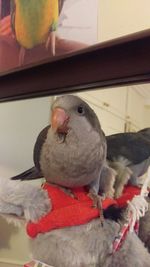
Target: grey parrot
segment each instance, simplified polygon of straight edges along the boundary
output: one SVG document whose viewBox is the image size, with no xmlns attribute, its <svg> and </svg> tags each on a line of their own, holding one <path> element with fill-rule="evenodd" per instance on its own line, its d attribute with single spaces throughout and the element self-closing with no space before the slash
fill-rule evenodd
<svg viewBox="0 0 150 267">
<path fill-rule="evenodd" d="M 113 186 L 115 179 L 115 171 L 107 165 L 106 156 L 106 139 L 99 122 L 93 110 L 82 100 L 74 96 L 66 96 L 57 99 L 52 107 L 53 112 L 52 113 L 51 125 L 46 126 L 40 133 L 37 138 L 34 148 L 33 155 L 34 167 L 22 173 L 11 178 L 13 180 L 28 180 L 37 179 L 41 177 L 45 177 L 46 181 L 51 183 L 58 184 L 59 179 L 59 185 L 65 188 L 75 187 L 85 185 L 89 185 L 89 192 L 96 203 L 98 191 L 99 192 L 107 197 L 113 197 L 114 190 Z M 61 109 L 57 108 L 54 108 L 61 105 Z M 53 177 L 55 174 L 55 181 Z"/>
<path fill-rule="evenodd" d="M 51 184 L 54 189 L 61 188 L 62 192 L 68 195 L 68 190 L 72 192 L 72 188 L 90 185 L 93 189 L 93 182 L 99 180 L 99 175 L 101 178 L 101 169 L 105 168 L 106 147 L 105 138 L 96 115 L 86 103 L 76 96 L 62 96 L 57 99 L 52 106 L 52 113 L 51 126 L 44 131 L 48 130 L 43 142 L 41 143 L 41 147 L 34 147 L 41 151 L 34 159 L 36 166 L 36 171 L 40 171 L 42 175 L 46 178 L 47 183 Z M 31 248 L 33 258 L 56 267 L 130 267 L 134 266 L 139 267 L 149 267 L 150 259 L 150 255 L 139 238 L 135 233 L 129 232 L 121 247 L 116 253 L 112 254 L 112 245 L 120 230 L 120 226 L 117 222 L 109 220 L 105 220 L 103 227 L 98 217 L 81 225 L 71 226 L 58 229 L 54 229 L 45 233 L 41 232 L 34 238 L 30 238 Z M 0 213 L 4 216 L 9 215 L 19 219 L 24 219 L 28 222 L 35 222 L 49 212 L 50 216 L 53 211 L 53 202 L 44 189 L 36 187 L 26 182 L 0 179 Z M 105 170 L 105 177 L 108 172 Z"/>
<path fill-rule="evenodd" d="M 106 136 L 107 144 L 107 158 L 109 165 L 117 171 L 116 183 L 115 185 L 116 193 L 116 197 L 119 197 L 122 193 L 123 188 L 125 184 L 129 182 L 130 184 L 134 185 L 138 185 L 138 177 L 139 177 L 146 173 L 150 164 L 150 128 L 146 128 L 137 132 L 127 133 L 120 133 L 108 136 Z"/>
<path fill-rule="evenodd" d="M 137 174 L 137 176 L 140 176 L 144 174 L 147 170 L 150 163 L 150 128 L 146 128 L 136 132 L 120 133 L 108 136 L 106 136 L 107 144 L 107 159 L 110 161 L 114 161 L 121 157 L 127 159 L 128 163 L 127 165 L 130 169 L 135 171 L 135 167 L 133 166 L 136 166 Z"/>
<path fill-rule="evenodd" d="M 110 136 L 106 136 L 107 144 L 107 157 L 110 166 L 116 170 L 117 174 L 116 181 L 114 185 L 115 189 L 115 193 L 114 194 L 116 197 L 122 194 L 123 189 L 125 184 L 129 182 L 131 184 L 139 186 L 138 177 L 146 173 L 150 165 L 150 128 L 145 128 L 137 132 L 129 133 L 123 133 L 115 134 Z M 150 253 L 150 193 L 147 199 L 149 206 L 148 212 L 140 221 L 139 236 L 144 243 Z M 117 207 L 110 207 L 105 214 L 105 218 L 110 218 L 116 221 L 120 219 L 124 210 Z"/>
</svg>

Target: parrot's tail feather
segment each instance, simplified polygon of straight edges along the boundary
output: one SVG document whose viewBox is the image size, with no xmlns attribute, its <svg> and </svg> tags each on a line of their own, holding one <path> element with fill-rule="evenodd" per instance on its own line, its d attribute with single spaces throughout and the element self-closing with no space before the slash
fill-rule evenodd
<svg viewBox="0 0 150 267">
<path fill-rule="evenodd" d="M 131 163 L 128 159 L 122 156 L 120 156 L 118 157 L 113 159 L 113 162 L 117 162 L 121 164 L 122 164 L 122 166 L 126 167 L 130 165 Z"/>
<path fill-rule="evenodd" d="M 28 180 L 38 179 L 42 177 L 43 177 L 43 176 L 40 171 L 39 171 L 34 167 L 33 167 L 29 169 L 24 172 L 12 177 L 11 176 L 11 180 L 23 180 L 21 181 Z"/>
</svg>

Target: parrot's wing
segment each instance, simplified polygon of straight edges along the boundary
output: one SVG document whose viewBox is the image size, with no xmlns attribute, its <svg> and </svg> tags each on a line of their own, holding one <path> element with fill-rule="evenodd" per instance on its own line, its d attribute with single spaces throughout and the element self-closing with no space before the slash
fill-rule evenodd
<svg viewBox="0 0 150 267">
<path fill-rule="evenodd" d="M 145 128 L 137 132 L 140 133 L 146 137 L 146 138 L 150 139 L 150 128 Z"/>
<path fill-rule="evenodd" d="M 36 167 L 33 167 L 15 176 L 11 177 L 11 180 L 23 180 L 21 181 L 28 180 L 38 179 L 44 176 L 42 174 L 39 170 L 38 171 Z"/>
<path fill-rule="evenodd" d="M 119 157 L 123 157 L 127 159 L 133 164 L 137 164 L 143 161 L 149 157 L 150 155 L 150 140 L 143 135 L 142 133 L 138 132 L 136 133 L 122 133 L 109 136 L 106 137 L 107 143 L 107 156 L 108 160 L 113 161 L 115 160 L 113 159 L 118 159 Z"/>
<path fill-rule="evenodd" d="M 132 181 L 131 179 L 132 184 L 137 184 L 137 177 L 139 177 L 145 174 L 147 171 L 150 165 L 150 157 L 147 158 L 147 159 L 138 164 L 132 165 L 129 166 L 129 168 L 133 171 L 131 172 L 133 173 L 131 177 Z"/>
<path fill-rule="evenodd" d="M 12 31 L 14 34 L 15 36 L 15 17 L 16 7 L 15 0 L 11 0 L 10 3 L 10 9 L 11 21 L 11 25 Z"/>
<path fill-rule="evenodd" d="M 48 131 L 50 127 L 50 125 L 49 125 L 45 127 L 40 133 L 37 138 L 34 148 L 33 154 L 33 158 L 35 166 L 39 171 L 40 169 L 40 160 L 41 150 L 44 143 L 46 139 Z"/>
<path fill-rule="evenodd" d="M 65 0 L 59 0 L 58 2 L 59 14 L 61 13 Z"/>
</svg>

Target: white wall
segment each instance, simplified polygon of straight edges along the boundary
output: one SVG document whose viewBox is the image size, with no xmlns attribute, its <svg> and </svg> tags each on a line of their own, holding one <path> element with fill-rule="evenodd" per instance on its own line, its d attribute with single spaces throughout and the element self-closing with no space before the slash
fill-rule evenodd
<svg viewBox="0 0 150 267">
<path fill-rule="evenodd" d="M 0 103 L 0 119 L 1 123 L 0 138 L 0 152 L 1 150 L 0 159 L 0 170 L 1 174 L 5 175 L 5 166 L 8 173 L 8 165 L 11 172 L 14 173 L 19 172 L 31 166 L 32 162 L 32 153 L 35 140 L 38 134 L 43 127 L 49 123 L 50 107 L 50 102 L 51 104 L 50 98 L 40 98 L 36 99 L 22 101 L 18 101 L 5 103 Z"/>
<path fill-rule="evenodd" d="M 150 1 L 148 0 L 99 0 L 100 9 L 99 26 L 99 41 L 103 41 L 111 39 L 136 32 L 150 28 Z"/>
</svg>

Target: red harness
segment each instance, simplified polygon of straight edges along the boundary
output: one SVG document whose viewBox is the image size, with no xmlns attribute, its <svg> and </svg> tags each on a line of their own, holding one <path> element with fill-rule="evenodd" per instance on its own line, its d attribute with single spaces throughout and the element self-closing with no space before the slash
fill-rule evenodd
<svg viewBox="0 0 150 267">
<path fill-rule="evenodd" d="M 88 195 L 86 188 L 76 188 L 71 190 L 75 198 L 73 198 L 62 191 L 59 187 L 55 187 L 46 183 L 43 185 L 43 189 L 47 191 L 52 204 L 52 210 L 48 214 L 43 217 L 36 223 L 29 222 L 27 225 L 27 233 L 31 238 L 35 238 L 39 233 L 45 233 L 50 231 L 54 229 L 62 228 L 70 226 L 75 226 L 85 224 L 95 218 L 98 218 L 100 215 L 98 209 L 92 207 L 93 202 Z M 109 206 L 113 205 L 117 205 L 120 207 L 124 207 L 127 205 L 127 201 L 132 199 L 136 195 L 140 194 L 140 188 L 128 186 L 124 189 L 123 196 L 115 200 L 113 199 L 106 199 L 102 202 L 102 206 L 105 211 Z"/>
<path fill-rule="evenodd" d="M 93 203 L 92 199 L 88 195 L 88 193 L 85 188 L 78 188 L 72 189 L 72 193 L 76 197 L 74 198 L 68 195 L 64 192 L 58 187 L 55 187 L 46 183 L 42 188 L 47 191 L 52 204 L 52 209 L 47 215 L 43 217 L 36 223 L 31 222 L 27 224 L 27 232 L 30 237 L 34 238 L 40 233 L 44 233 L 50 231 L 54 229 L 62 228 L 70 226 L 74 226 L 84 224 L 90 221 L 95 218 L 98 218 L 100 215 L 98 209 L 92 207 Z M 112 199 L 107 199 L 102 202 L 103 209 L 107 209 L 110 206 L 116 204 L 116 201 Z"/>
</svg>

